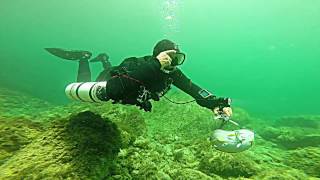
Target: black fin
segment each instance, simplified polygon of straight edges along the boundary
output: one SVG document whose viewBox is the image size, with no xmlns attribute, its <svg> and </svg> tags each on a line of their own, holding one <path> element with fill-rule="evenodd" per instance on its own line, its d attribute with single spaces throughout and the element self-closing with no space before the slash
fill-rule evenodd
<svg viewBox="0 0 320 180">
<path fill-rule="evenodd" d="M 103 66 L 104 69 L 106 70 L 110 70 L 112 66 L 112 65 L 109 60 L 109 56 L 105 53 L 100 53 L 99 55 L 89 61 L 92 62 L 101 62 Z"/>
<path fill-rule="evenodd" d="M 59 57 L 63 59 L 70 60 L 87 60 L 91 58 L 92 54 L 92 53 L 88 51 L 74 50 L 66 50 L 59 48 L 43 48 L 51 54 L 55 56 Z"/>
<path fill-rule="evenodd" d="M 102 53 L 100 54 L 94 58 L 89 61 L 91 62 L 98 62 L 109 61 L 109 57 L 106 53 Z"/>
</svg>

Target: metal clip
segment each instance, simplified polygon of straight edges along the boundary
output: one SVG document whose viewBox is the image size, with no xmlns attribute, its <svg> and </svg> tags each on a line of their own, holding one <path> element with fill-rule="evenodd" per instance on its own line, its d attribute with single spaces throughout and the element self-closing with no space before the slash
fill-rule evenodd
<svg viewBox="0 0 320 180">
<path fill-rule="evenodd" d="M 219 114 L 213 118 L 215 119 L 213 120 L 221 120 L 222 122 L 219 128 L 221 129 L 225 124 L 229 122 L 236 126 L 238 126 L 240 125 L 236 122 L 230 119 L 230 117 L 225 114 Z"/>
<path fill-rule="evenodd" d="M 137 100 L 139 103 L 143 103 L 143 102 L 147 101 L 150 94 L 150 93 L 144 86 L 140 86 L 140 90 L 139 93 L 140 93 L 137 98 Z"/>
</svg>

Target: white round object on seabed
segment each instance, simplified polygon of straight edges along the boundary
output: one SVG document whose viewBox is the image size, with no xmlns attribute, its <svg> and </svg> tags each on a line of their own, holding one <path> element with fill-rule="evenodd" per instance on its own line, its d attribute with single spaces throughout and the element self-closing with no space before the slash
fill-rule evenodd
<svg viewBox="0 0 320 180">
<path fill-rule="evenodd" d="M 235 153 L 244 151 L 252 147 L 254 139 L 254 132 L 247 129 L 242 129 L 231 131 L 224 130 L 220 129 L 218 129 L 213 132 L 213 136 L 211 138 L 214 147 L 219 150 L 224 152 Z"/>
</svg>

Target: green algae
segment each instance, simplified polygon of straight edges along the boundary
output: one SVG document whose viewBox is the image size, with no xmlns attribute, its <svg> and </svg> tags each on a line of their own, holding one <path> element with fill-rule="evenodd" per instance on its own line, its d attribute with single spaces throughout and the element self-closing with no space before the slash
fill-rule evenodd
<svg viewBox="0 0 320 180">
<path fill-rule="evenodd" d="M 17 153 L 17 154 L 1 166 L 0 175 L 0 179 L 42 179 L 46 178 L 71 179 L 85 179 L 89 178 L 94 179 L 98 179 L 108 175 L 108 167 L 112 165 L 112 162 L 120 148 L 120 134 L 115 124 L 108 120 L 102 119 L 100 116 L 88 111 L 71 116 L 70 118 L 55 121 L 43 134 Z"/>
<path fill-rule="evenodd" d="M 0 105 L 1 103 L 0 109 L 1 117 L 6 118 L 11 118 L 16 117 L 16 118 L 33 120 L 37 118 L 35 115 L 54 107 L 55 106 L 47 102 L 23 93 L 15 91 L 12 91 L 4 88 L 0 88 Z"/>
<path fill-rule="evenodd" d="M 16 119 L 0 118 L 0 165 L 1 165 L 17 152 L 19 150 L 24 147 L 30 143 L 43 132 L 44 128 L 43 127 L 40 123 L 29 121 L 31 120 L 23 119 Z"/>
<path fill-rule="evenodd" d="M 264 171 L 262 172 L 258 175 L 254 177 L 253 178 L 253 179 L 260 180 L 305 180 L 310 178 L 305 174 L 302 172 L 298 170 L 287 168 L 279 168 L 279 169 Z"/>
<path fill-rule="evenodd" d="M 311 147 L 307 147 L 307 148 L 300 149 L 289 151 L 284 162 L 289 166 L 293 167 L 297 169 L 303 170 L 308 175 L 320 178 L 320 170 L 319 172 L 320 166 L 320 148 Z"/>
<path fill-rule="evenodd" d="M 287 149 L 294 149 L 312 146 L 319 146 L 320 142 L 320 135 L 317 129 L 309 128 L 304 128 L 282 127 L 273 127 L 269 126 L 260 130 L 259 133 L 264 139 L 268 140 L 277 144 L 281 147 Z"/>
<path fill-rule="evenodd" d="M 259 167 L 256 163 L 252 161 L 248 155 L 242 153 L 236 154 L 231 154 L 220 152 L 215 152 L 211 154 L 207 154 L 201 159 L 199 167 L 201 171 L 205 173 L 210 175 L 215 174 L 225 178 L 230 177 L 245 177 L 247 178 L 257 174 L 260 168 Z"/>
<path fill-rule="evenodd" d="M 235 108 L 233 118 L 243 126 L 254 129 L 256 133 L 256 138 L 253 148 L 242 153 L 236 154 L 229 154 L 220 152 L 214 149 L 208 139 L 215 125 L 211 112 L 192 103 L 183 106 L 171 104 L 169 107 L 166 100 L 155 103 L 153 113 L 144 113 L 135 107 L 119 105 L 108 103 L 99 104 L 83 103 L 73 103 L 63 106 L 51 106 L 31 113 L 25 108 L 19 109 L 19 115 L 7 113 L 5 118 L 1 118 L 0 130 L 2 134 L 0 150 L 1 154 L 0 179 L 102 179 L 241 179 L 299 179 L 310 179 L 319 177 L 319 147 L 317 143 L 318 130 L 314 125 L 301 128 L 287 123 L 281 123 L 267 119 L 260 119 L 253 117 L 243 109 Z M 168 96 L 180 101 L 185 101 L 189 98 L 181 94 L 173 93 Z M 33 104 L 45 104 L 36 99 L 31 98 L 26 100 Z M 11 136 L 15 136 L 16 141 L 10 140 Z M 32 119 L 23 119 L 18 117 L 28 117 Z M 11 97 L 5 96 L 9 102 Z M 311 117 L 304 117 L 305 120 Z M 1 110 L 6 110 L 4 106 Z M 18 104 L 15 108 L 19 108 Z"/>
<path fill-rule="evenodd" d="M 275 121 L 274 125 L 279 126 L 295 127 L 300 128 L 316 128 L 314 129 L 320 128 L 320 116 L 312 116 L 308 115 L 302 116 L 303 115 L 299 116 L 286 116 L 282 117 L 279 119 Z"/>
</svg>

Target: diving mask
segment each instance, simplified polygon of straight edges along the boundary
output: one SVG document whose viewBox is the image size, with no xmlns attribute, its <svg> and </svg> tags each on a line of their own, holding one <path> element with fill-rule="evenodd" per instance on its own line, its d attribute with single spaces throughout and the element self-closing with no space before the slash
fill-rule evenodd
<svg viewBox="0 0 320 180">
<path fill-rule="evenodd" d="M 175 71 L 177 66 L 180 65 L 182 65 L 184 63 L 186 55 L 184 53 L 176 52 L 174 53 L 168 53 L 169 57 L 170 55 L 171 60 L 172 60 L 170 65 L 162 69 L 163 72 L 169 74 Z"/>
<path fill-rule="evenodd" d="M 171 65 L 171 66 L 175 66 L 182 65 L 184 63 L 186 56 L 185 54 L 180 52 L 175 52 L 177 53 L 173 53 L 169 55 L 172 60 Z"/>
</svg>

